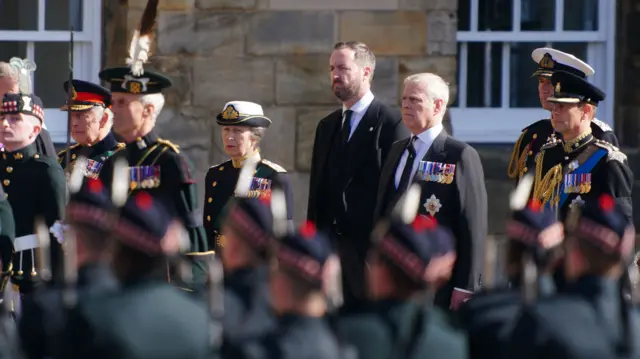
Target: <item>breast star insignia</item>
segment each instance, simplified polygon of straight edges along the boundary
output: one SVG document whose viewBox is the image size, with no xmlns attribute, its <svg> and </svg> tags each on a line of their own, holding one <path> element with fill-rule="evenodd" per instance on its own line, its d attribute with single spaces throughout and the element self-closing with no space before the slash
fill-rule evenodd
<svg viewBox="0 0 640 359">
<path fill-rule="evenodd" d="M 430 215 L 433 216 L 438 212 L 442 206 L 439 199 L 433 194 L 425 201 L 425 202 L 423 206 Z"/>
</svg>

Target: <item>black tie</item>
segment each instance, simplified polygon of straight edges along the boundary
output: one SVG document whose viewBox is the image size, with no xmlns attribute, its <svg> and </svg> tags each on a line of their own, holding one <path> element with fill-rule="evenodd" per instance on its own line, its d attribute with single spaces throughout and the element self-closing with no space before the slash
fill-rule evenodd
<svg viewBox="0 0 640 359">
<path fill-rule="evenodd" d="M 406 149 L 408 151 L 408 155 L 404 169 L 402 173 L 400 181 L 397 190 L 400 191 L 404 191 L 408 187 L 411 173 L 413 168 L 414 160 L 415 162 L 416 152 L 414 146 L 417 136 L 413 136 L 408 143 Z"/>
<path fill-rule="evenodd" d="M 344 113 L 344 121 L 342 125 L 342 129 L 341 133 L 342 137 L 342 143 L 345 144 L 348 142 L 349 137 L 351 130 L 351 119 L 353 112 L 352 110 L 346 110 Z"/>
</svg>

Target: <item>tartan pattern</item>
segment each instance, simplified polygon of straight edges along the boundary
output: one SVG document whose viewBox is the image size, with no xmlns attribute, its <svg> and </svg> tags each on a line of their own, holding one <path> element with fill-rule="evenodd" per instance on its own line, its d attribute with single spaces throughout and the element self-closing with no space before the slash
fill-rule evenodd
<svg viewBox="0 0 640 359">
<path fill-rule="evenodd" d="M 23 105 L 17 101 L 7 101 L 3 102 L 0 108 L 0 114 L 24 113 L 26 114 L 33 115 L 42 121 L 44 120 L 44 111 L 39 105 L 30 103 L 31 111 L 26 111 L 22 109 L 19 109 L 19 105 Z"/>
</svg>

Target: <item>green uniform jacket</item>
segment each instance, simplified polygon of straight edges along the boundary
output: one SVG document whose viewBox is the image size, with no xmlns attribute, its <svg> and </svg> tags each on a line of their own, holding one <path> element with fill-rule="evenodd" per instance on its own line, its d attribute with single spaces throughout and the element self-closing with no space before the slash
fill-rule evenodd
<svg viewBox="0 0 640 359">
<path fill-rule="evenodd" d="M 183 222 L 189 234 L 190 244 L 190 252 L 197 253 L 206 252 L 208 249 L 204 230 L 201 223 L 200 217 L 196 215 L 197 203 L 197 193 L 196 180 L 192 175 L 191 165 L 185 156 L 181 154 L 177 146 L 166 140 L 159 138 L 155 132 L 151 131 L 150 133 L 134 142 L 127 144 L 124 150 L 118 151 L 112 156 L 106 160 L 99 177 L 106 184 L 110 184 L 112 180 L 113 165 L 118 158 L 125 158 L 130 167 L 130 195 L 134 195 L 138 190 L 144 190 L 153 196 L 162 197 L 171 201 L 175 206 L 176 213 Z M 193 268 L 193 276 L 194 284 L 200 284 L 204 282 L 206 265 L 201 261 L 194 261 Z"/>
<path fill-rule="evenodd" d="M 203 215 L 205 228 L 209 245 L 217 250 L 225 245 L 221 234 L 222 225 L 228 206 L 229 200 L 233 198 L 241 168 L 234 167 L 232 160 L 230 160 L 210 168 L 205 176 L 205 199 Z M 258 164 L 252 181 L 249 197 L 259 197 L 265 194 L 269 194 L 274 183 L 282 188 L 286 196 L 288 220 L 292 220 L 293 210 L 293 196 L 286 170 L 282 167 L 263 158 Z"/>
<path fill-rule="evenodd" d="M 20 287 L 20 292 L 29 293 L 37 279 L 36 251 L 33 237 L 26 237 L 34 234 L 34 225 L 36 218 L 41 217 L 49 228 L 63 218 L 65 203 L 65 178 L 61 168 L 54 157 L 46 156 L 37 153 L 37 146 L 33 143 L 23 149 L 13 152 L 2 152 L 0 159 L 0 180 L 12 209 L 15 220 L 15 247 L 16 251 L 13 257 L 13 270 L 12 281 Z M 52 237 L 50 250 L 52 258 L 51 262 L 54 278 L 58 276 L 62 258 L 61 245 Z"/>
<path fill-rule="evenodd" d="M 376 359 L 401 358 L 405 359 L 422 358 L 435 358 L 458 359 L 468 357 L 468 348 L 465 336 L 453 328 L 445 314 L 436 308 L 423 309 L 422 325 L 418 327 L 421 331 L 411 345 L 412 322 L 419 309 L 416 304 L 408 301 L 387 300 L 374 303 L 368 308 L 359 313 L 349 314 L 339 318 L 337 328 L 341 339 L 357 348 L 359 358 Z"/>
<path fill-rule="evenodd" d="M 89 177 L 97 177 L 101 168 L 106 160 L 119 150 L 123 149 L 126 145 L 117 142 L 112 132 L 109 132 L 105 138 L 91 146 L 85 146 L 77 144 L 59 152 L 58 155 L 58 161 L 62 168 L 66 169 L 66 156 L 67 152 L 70 152 L 70 160 L 71 170 L 73 169 L 73 165 L 79 156 L 83 156 L 94 162 L 88 164 L 88 169 L 87 173 Z"/>
</svg>

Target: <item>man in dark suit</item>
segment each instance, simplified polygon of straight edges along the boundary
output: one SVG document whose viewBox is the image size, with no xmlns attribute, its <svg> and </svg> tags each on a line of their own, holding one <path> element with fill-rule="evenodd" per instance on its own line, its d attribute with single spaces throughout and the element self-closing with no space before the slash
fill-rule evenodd
<svg viewBox="0 0 640 359">
<path fill-rule="evenodd" d="M 321 120 L 317 126 L 311 164 L 310 187 L 307 218 L 332 237 L 342 261 L 344 306 L 348 306 L 364 298 L 364 260 L 369 244 L 369 236 L 373 226 L 373 212 L 381 169 L 394 141 L 408 137 L 408 132 L 400 123 L 401 117 L 398 111 L 385 105 L 373 95 L 370 89 L 375 67 L 375 56 L 365 44 L 358 42 L 340 42 L 335 45 L 330 60 L 332 90 L 344 106 Z"/>
<path fill-rule="evenodd" d="M 453 288 L 472 290 L 479 285 L 479 274 L 483 258 L 485 237 L 487 232 L 487 197 L 482 166 L 477 152 L 469 145 L 456 140 L 447 134 L 442 125 L 442 121 L 449 98 L 448 84 L 440 77 L 434 74 L 423 73 L 410 76 L 406 79 L 402 99 L 402 121 L 412 134 L 411 138 L 400 141 L 394 144 L 384 166 L 381 177 L 375 214 L 376 220 L 386 215 L 401 194 L 405 192 L 412 179 L 419 181 L 422 185 L 420 214 L 433 217 L 441 224 L 451 229 L 456 239 L 457 259 L 450 282 L 439 290 L 434 302 L 445 309 L 449 308 Z"/>
</svg>

